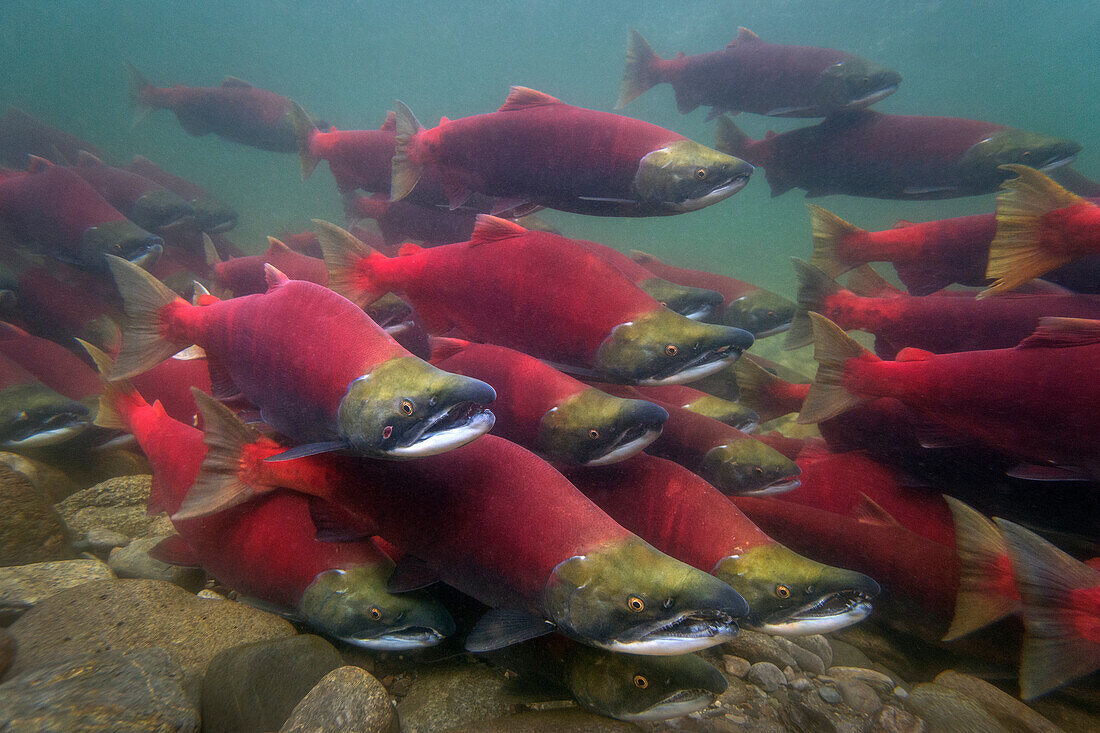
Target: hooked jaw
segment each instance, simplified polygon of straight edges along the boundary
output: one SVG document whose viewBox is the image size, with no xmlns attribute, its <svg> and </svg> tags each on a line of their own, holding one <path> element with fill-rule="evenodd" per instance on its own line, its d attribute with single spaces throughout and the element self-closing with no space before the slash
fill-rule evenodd
<svg viewBox="0 0 1100 733">
<path fill-rule="evenodd" d="M 797 307 L 795 303 L 767 290 L 757 289 L 731 302 L 727 307 L 724 318 L 727 325 L 747 330 L 759 339 L 774 335 L 785 331 L 789 328 Z"/>
<path fill-rule="evenodd" d="M 723 611 L 710 609 L 683 612 L 674 618 L 636 627 L 612 640 L 605 642 L 594 642 L 594 646 L 615 652 L 661 656 L 682 654 L 702 650 L 730 640 L 737 634 L 738 627 L 734 617 Z"/>
<path fill-rule="evenodd" d="M 142 229 L 128 220 L 121 220 L 102 223 L 84 230 L 82 236 L 80 257 L 85 266 L 92 269 L 105 269 L 106 265 L 103 255 L 108 254 L 119 256 L 140 267 L 147 268 L 155 263 L 163 251 L 163 239 Z"/>
<path fill-rule="evenodd" d="M 585 466 L 605 466 L 624 460 L 640 452 L 659 436 L 668 417 L 667 411 L 655 404 L 645 401 L 614 397 L 594 388 L 589 388 L 572 396 L 546 413 L 540 420 L 537 441 L 540 451 L 554 460 Z"/>
<path fill-rule="evenodd" d="M 647 153 L 641 160 L 633 184 L 633 192 L 639 202 L 665 213 L 680 213 L 699 210 L 732 196 L 746 186 L 755 168 L 748 162 L 704 146 L 690 140 L 682 139 Z"/>
<path fill-rule="evenodd" d="M 745 438 L 712 448 L 704 457 L 697 472 L 724 494 L 740 496 L 771 496 L 799 488 L 801 469 L 797 464 L 766 444 L 746 436 Z"/>
<path fill-rule="evenodd" d="M 9 449 L 39 448 L 60 444 L 78 435 L 87 429 L 91 422 L 89 410 L 83 405 L 68 399 L 39 384 L 12 385 L 0 394 L 0 446 Z"/>
</svg>

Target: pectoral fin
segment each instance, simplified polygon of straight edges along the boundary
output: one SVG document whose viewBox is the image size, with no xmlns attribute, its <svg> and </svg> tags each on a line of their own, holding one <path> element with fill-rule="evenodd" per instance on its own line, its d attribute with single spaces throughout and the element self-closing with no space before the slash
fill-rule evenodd
<svg viewBox="0 0 1100 733">
<path fill-rule="evenodd" d="M 519 611 L 500 609 L 493 609 L 486 613 L 475 625 L 466 639 L 466 650 L 472 653 L 488 652 L 552 633 L 555 629 L 555 625 L 544 619 Z"/>
</svg>

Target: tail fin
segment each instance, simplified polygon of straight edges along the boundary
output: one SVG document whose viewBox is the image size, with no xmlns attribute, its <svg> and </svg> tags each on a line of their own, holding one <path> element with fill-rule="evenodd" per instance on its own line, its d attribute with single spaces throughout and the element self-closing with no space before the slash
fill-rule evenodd
<svg viewBox="0 0 1100 733">
<path fill-rule="evenodd" d="M 203 233 L 203 243 L 206 265 L 212 270 L 218 265 L 224 263 L 221 258 L 213 241 L 208 234 Z"/>
<path fill-rule="evenodd" d="M 862 297 L 885 298 L 904 295 L 902 291 L 884 278 L 870 265 L 864 264 L 854 269 L 846 281 L 846 289 Z"/>
<path fill-rule="evenodd" d="M 661 59 L 653 50 L 641 34 L 632 27 L 626 53 L 626 62 L 619 96 L 615 109 L 621 109 L 660 81 L 654 76 L 653 64 Z"/>
<path fill-rule="evenodd" d="M 312 174 L 320 159 L 311 150 L 311 141 L 314 133 L 318 130 L 312 119 L 300 105 L 292 101 L 290 114 L 299 155 L 302 181 L 307 180 Z"/>
<path fill-rule="evenodd" d="M 1091 609 L 1084 601 L 1085 593 L 1094 594 L 1100 591 L 1100 571 L 1076 560 L 1023 527 L 998 518 L 994 520 L 1001 530 L 1008 547 L 1023 603 L 1022 613 L 1027 633 L 1024 641 L 1020 673 L 1021 696 L 1025 700 L 1036 698 L 1068 682 L 1100 668 L 1100 641 L 1086 630 L 1097 623 L 1095 605 Z"/>
<path fill-rule="evenodd" d="M 943 641 L 953 641 L 1014 613 L 1020 605 L 1018 595 L 1015 591 L 1007 545 L 997 527 L 983 515 L 959 500 L 945 495 L 945 499 L 953 515 L 956 539 L 956 550 L 960 565 L 960 575 L 954 615 Z"/>
<path fill-rule="evenodd" d="M 739 394 L 738 402 L 752 409 L 758 413 L 762 422 L 766 422 L 798 410 L 802 407 L 801 402 L 795 399 L 784 399 L 783 395 L 777 394 L 777 388 L 790 385 L 786 381 L 768 371 L 750 358 L 741 358 L 735 363 L 734 367 Z"/>
<path fill-rule="evenodd" d="M 140 123 L 151 111 L 152 107 L 145 92 L 146 88 L 152 86 L 151 82 L 134 67 L 129 61 L 124 61 L 128 79 L 128 92 L 130 100 L 135 110 L 134 125 Z"/>
<path fill-rule="evenodd" d="M 172 517 L 173 521 L 195 518 L 220 512 L 247 501 L 269 488 L 246 483 L 240 478 L 242 448 L 260 438 L 258 433 L 244 423 L 228 408 L 209 395 L 196 388 L 191 389 L 203 423 L 207 452 L 195 483 L 185 497 L 179 509 Z"/>
<path fill-rule="evenodd" d="M 372 262 L 388 259 L 342 228 L 322 220 L 313 220 L 314 229 L 317 234 L 328 273 L 328 287 L 363 307 L 387 293 L 390 289 L 371 283 Z"/>
<path fill-rule="evenodd" d="M 94 425 L 109 429 L 117 429 L 129 431 L 129 424 L 125 416 L 135 407 L 144 407 L 147 403 L 128 380 L 108 381 L 108 377 L 115 367 L 114 361 L 104 352 L 92 344 L 78 338 L 77 342 L 82 346 L 92 359 L 104 383 Z"/>
<path fill-rule="evenodd" d="M 792 258 L 798 282 L 797 307 L 786 335 L 784 349 L 791 350 L 810 344 L 814 338 L 814 331 L 809 318 L 809 312 L 823 312 L 826 298 L 841 291 L 840 285 L 819 269 L 798 258 Z"/>
<path fill-rule="evenodd" d="M 162 336 L 162 312 L 165 306 L 177 302 L 186 303 L 174 292 L 150 274 L 136 265 L 124 259 L 110 255 L 105 256 L 123 300 L 129 323 L 124 330 L 122 347 L 111 376 L 112 380 L 129 378 L 146 371 L 178 351 L 188 344 L 175 344 Z"/>
<path fill-rule="evenodd" d="M 997 202 L 997 232 L 991 244 L 986 276 L 997 280 L 977 297 L 983 297 L 1011 290 L 1026 282 L 1073 260 L 1074 254 L 1048 251 L 1042 237 L 1042 223 L 1044 215 L 1050 211 L 1088 202 L 1084 199 L 1071 193 L 1037 170 L 1021 165 L 1007 165 L 1000 167 L 1017 173 L 1019 177 L 1004 181 Z"/>
<path fill-rule="evenodd" d="M 425 129 L 416 118 L 410 109 L 401 101 L 395 100 L 396 129 L 395 138 L 395 153 L 393 158 L 390 199 L 396 201 L 406 197 L 414 188 L 422 173 L 420 165 L 413 160 L 409 150 L 416 136 Z"/>
<path fill-rule="evenodd" d="M 849 392 L 844 385 L 845 362 L 854 358 L 879 359 L 852 339 L 838 326 L 820 314 L 812 312 L 808 314 L 812 324 L 815 351 L 814 358 L 819 362 L 819 367 L 797 421 L 801 423 L 816 423 L 838 415 L 867 400 Z"/>
<path fill-rule="evenodd" d="M 750 147 L 756 142 L 738 128 L 729 116 L 723 115 L 717 118 L 717 123 L 715 143 L 715 148 L 721 152 L 743 158 Z"/>
<path fill-rule="evenodd" d="M 810 263 L 819 268 L 826 274 L 834 278 L 851 269 L 854 265 L 841 258 L 839 254 L 840 245 L 845 237 L 866 233 L 867 232 L 819 206 L 807 204 L 810 215 L 813 244 L 813 251 Z"/>
</svg>

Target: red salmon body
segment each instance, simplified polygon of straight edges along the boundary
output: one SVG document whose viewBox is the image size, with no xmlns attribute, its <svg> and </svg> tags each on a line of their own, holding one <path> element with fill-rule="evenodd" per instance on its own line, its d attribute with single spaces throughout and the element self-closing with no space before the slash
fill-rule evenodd
<svg viewBox="0 0 1100 733">
<path fill-rule="evenodd" d="M 730 277 L 713 273 L 682 268 L 667 264 L 655 257 L 643 252 L 635 251 L 631 253 L 632 260 L 653 275 L 677 284 L 717 291 L 722 295 L 726 305 L 760 288 L 753 284 Z"/>
<path fill-rule="evenodd" d="M 391 202 L 387 198 L 379 196 L 354 196 L 345 202 L 345 211 L 352 219 L 368 218 L 376 221 L 385 243 L 389 247 L 405 242 L 418 242 L 427 246 L 468 241 L 475 225 L 477 215 L 474 211 L 462 210 L 450 211 L 445 208 L 421 205 L 405 200 Z"/>
<path fill-rule="evenodd" d="M 12 106 L 0 120 L 0 163 L 20 169 L 24 168 L 29 164 L 28 156 L 36 156 L 52 160 L 59 153 L 67 160 L 75 160 L 81 149 L 99 156 L 98 150 L 92 144 L 64 131 L 51 127 L 24 111 Z"/>
<path fill-rule="evenodd" d="M 82 151 L 73 170 L 92 185 L 105 199 L 138 225 L 153 231 L 177 224 L 193 224 L 195 211 L 186 200 L 157 183 L 130 170 L 107 165 L 91 154 Z"/>
<path fill-rule="evenodd" d="M 49 388 L 71 399 L 81 400 L 99 393 L 103 384 L 95 371 L 83 360 L 60 344 L 31 334 L 11 324 L 0 322 L 0 354 L 17 363 Z"/>
<path fill-rule="evenodd" d="M 389 192 L 391 177 L 391 163 L 395 149 L 395 137 L 394 126 L 389 121 L 380 130 L 331 130 L 326 132 L 310 130 L 304 151 L 313 166 L 317 160 L 326 160 L 341 192 L 349 192 L 358 189 L 374 193 Z"/>
<path fill-rule="evenodd" d="M 225 261 L 218 260 L 216 252 L 208 252 L 208 259 L 214 260 L 213 270 L 220 285 L 232 291 L 235 296 L 239 296 L 264 293 L 268 288 L 264 267 L 269 263 L 292 280 L 300 280 L 322 285 L 327 285 L 327 271 L 323 260 L 296 252 L 275 238 L 269 238 L 269 247 L 265 254 L 231 258 Z"/>
</svg>

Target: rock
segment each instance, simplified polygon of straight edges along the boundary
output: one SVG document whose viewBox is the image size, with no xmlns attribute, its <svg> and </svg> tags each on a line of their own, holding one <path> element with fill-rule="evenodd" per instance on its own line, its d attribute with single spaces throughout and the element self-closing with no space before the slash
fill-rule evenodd
<svg viewBox="0 0 1100 733">
<path fill-rule="evenodd" d="M 817 655 L 822 662 L 826 669 L 833 665 L 833 652 L 828 639 L 822 635 L 819 634 L 815 635 L 790 637 L 789 641 Z"/>
<path fill-rule="evenodd" d="M 638 733 L 639 728 L 632 724 L 577 709 L 565 709 L 539 712 L 525 712 L 478 724 L 474 724 L 459 728 L 449 729 L 447 733 Z M 402 731 L 406 730 L 402 717 Z"/>
<path fill-rule="evenodd" d="M 0 567 L 0 622 L 8 623 L 36 604 L 57 592 L 94 580 L 108 579 L 114 577 L 110 569 L 100 561 L 92 559 L 79 559 L 44 562 L 4 567 Z"/>
<path fill-rule="evenodd" d="M 51 505 L 48 498 L 24 476 L 5 465 L 0 465 L 0 566 L 21 565 L 72 557 L 67 530 L 58 514 Z"/>
<path fill-rule="evenodd" d="M 891 705 L 885 705 L 872 718 L 870 733 L 924 733 L 925 725 L 921 719 L 902 709 Z"/>
<path fill-rule="evenodd" d="M 125 546 L 111 551 L 108 561 L 109 566 L 119 578 L 142 578 L 167 581 L 195 593 L 205 585 L 206 574 L 199 568 L 174 566 L 157 560 L 150 556 L 149 552 L 165 538 L 165 535 L 135 539 Z"/>
<path fill-rule="evenodd" d="M 882 691 L 889 692 L 895 687 L 896 682 L 885 674 L 875 670 L 855 667 L 847 667 L 835 666 L 828 669 L 827 674 L 835 679 L 842 680 L 850 680 L 862 682 Z"/>
<path fill-rule="evenodd" d="M 837 688 L 845 704 L 857 712 L 868 715 L 878 710 L 883 704 L 878 695 L 872 687 L 857 680 L 840 680 L 837 684 Z"/>
<path fill-rule="evenodd" d="M 59 501 L 78 490 L 80 486 L 69 478 L 64 472 L 47 464 L 16 453 L 0 452 L 0 464 L 6 465 L 27 479 L 51 505 Z"/>
<path fill-rule="evenodd" d="M 767 692 L 773 692 L 782 687 L 787 685 L 787 681 L 782 671 L 772 663 L 766 662 L 759 662 L 751 665 L 746 677 L 748 681 L 757 685 Z"/>
<path fill-rule="evenodd" d="M 1007 730 L 1001 725 L 978 703 L 966 695 L 958 691 L 932 683 L 921 683 L 914 687 L 904 702 L 906 709 L 923 719 L 930 730 L 936 733 L 1003 733 Z"/>
<path fill-rule="evenodd" d="M 786 730 L 808 733 L 862 733 L 866 725 L 866 718 L 855 714 L 843 707 L 824 702 L 818 693 L 795 693 L 782 709 Z"/>
<path fill-rule="evenodd" d="M 793 666 L 797 663 L 794 658 L 777 644 L 774 637 L 742 628 L 732 640 L 724 645 L 723 650 L 730 654 L 742 657 L 751 663 L 760 662 L 768 662 L 780 668 L 789 665 Z"/>
<path fill-rule="evenodd" d="M 151 485 L 151 475 L 134 475 L 112 478 L 77 492 L 56 505 L 57 510 L 74 536 L 82 538 L 93 528 L 109 529 L 131 538 L 144 536 L 154 522 L 154 518 L 146 515 L 146 505 Z"/>
<path fill-rule="evenodd" d="M 937 676 L 933 682 L 938 685 L 958 691 L 977 702 L 1003 725 L 1010 730 L 1025 733 L 1057 733 L 1060 729 L 1041 715 L 1017 699 L 988 683 L 975 677 L 949 670 Z"/>
<path fill-rule="evenodd" d="M 741 678 L 745 677 L 749 670 L 751 665 L 746 659 L 731 655 L 723 655 L 724 666 L 727 673 L 736 677 Z"/>
<path fill-rule="evenodd" d="M 833 654 L 832 666 L 864 668 L 869 668 L 874 664 L 862 651 L 848 643 L 835 638 L 829 638 L 829 643 Z"/>
<path fill-rule="evenodd" d="M 130 537 L 119 532 L 101 527 L 93 527 L 86 532 L 83 538 L 74 543 L 74 547 L 83 552 L 89 552 L 101 557 L 106 558 L 113 549 L 126 546 L 130 541 Z"/>
<path fill-rule="evenodd" d="M 184 673 L 163 649 L 144 648 L 127 652 L 113 651 L 75 656 L 61 663 L 40 667 L 12 678 L 0 685 L 0 730 L 68 731 L 84 730 L 123 731 L 199 731 L 199 714 L 180 686 Z"/>
<path fill-rule="evenodd" d="M 896 686 L 892 692 L 895 697 L 902 698 L 906 698 L 909 696 L 909 692 L 901 686 Z"/>
<path fill-rule="evenodd" d="M 349 730 L 358 733 L 384 733 L 393 727 L 395 720 L 394 704 L 380 682 L 367 672 L 355 666 L 343 666 L 332 671 L 322 678 L 294 708 L 279 733 L 342 733 Z"/>
<path fill-rule="evenodd" d="M 798 667 L 807 672 L 815 674 L 823 674 L 826 668 L 822 659 L 815 653 L 782 637 L 774 637 L 773 640 L 777 646 L 787 652 L 795 661 Z"/>
<path fill-rule="evenodd" d="M 291 636 L 295 633 L 290 623 L 274 615 L 237 603 L 210 603 L 164 581 L 115 579 L 90 582 L 58 593 L 42 601 L 8 627 L 19 645 L 19 653 L 9 674 L 18 674 L 41 665 L 56 663 L 81 653 L 102 653 L 109 650 L 126 651 L 139 647 L 161 647 L 168 651 L 185 672 L 184 687 L 194 701 L 198 701 L 199 684 L 209 662 L 222 650 L 245 643 Z"/>
<path fill-rule="evenodd" d="M 837 704 L 841 703 L 843 699 L 836 688 L 829 686 L 825 686 L 818 689 L 818 694 L 821 699 L 831 704 Z"/>
<path fill-rule="evenodd" d="M 198 598 L 210 600 L 227 600 L 224 596 L 210 589 L 204 589 L 199 591 L 196 595 Z"/>
<path fill-rule="evenodd" d="M 13 662 L 16 651 L 16 643 L 15 639 L 6 629 L 0 628 L 0 678 L 2 678 Z"/>
<path fill-rule="evenodd" d="M 812 681 L 805 677 L 797 677 L 790 681 L 790 686 L 794 689 L 801 692 L 810 691 L 813 687 Z"/>
<path fill-rule="evenodd" d="M 521 700 L 507 689 L 507 680 L 484 664 L 479 663 L 449 666 L 428 671 L 414 681 L 405 698 L 398 703 L 397 710 L 402 733 L 426 733 L 479 723 L 517 712 Z"/>
<path fill-rule="evenodd" d="M 723 706 L 735 707 L 747 702 L 753 698 L 753 693 L 741 679 L 734 677 L 728 679 L 728 685 L 726 691 L 721 694 L 718 699 Z"/>
<path fill-rule="evenodd" d="M 201 708 L 204 733 L 239 731 L 243 733 L 261 733 L 279 728 L 286 722 L 294 708 L 325 675 L 343 664 L 339 654 L 330 643 L 318 636 L 300 635 L 281 639 L 262 641 L 226 649 L 211 660 L 202 683 L 202 703 Z"/>
</svg>

